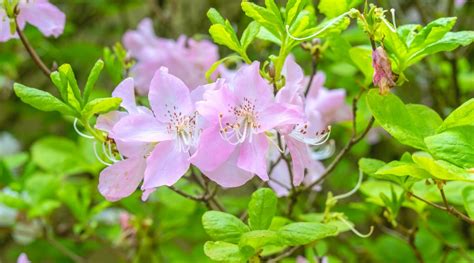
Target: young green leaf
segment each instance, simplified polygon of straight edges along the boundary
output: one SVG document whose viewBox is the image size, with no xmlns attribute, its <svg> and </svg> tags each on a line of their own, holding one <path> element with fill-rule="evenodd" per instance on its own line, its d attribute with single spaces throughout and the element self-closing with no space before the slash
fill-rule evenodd
<svg viewBox="0 0 474 263">
<path fill-rule="evenodd" d="M 361 158 L 358 163 L 360 169 L 365 173 L 369 175 L 374 174 L 387 163 L 384 162 L 376 159 L 368 158 Z"/>
<path fill-rule="evenodd" d="M 207 17 L 208 17 L 212 24 L 220 24 L 224 25 L 225 24 L 225 20 L 215 8 L 210 8 L 207 13 Z"/>
<path fill-rule="evenodd" d="M 104 66 L 104 62 L 103 61 L 99 59 L 95 64 L 91 70 L 88 77 L 84 90 L 83 97 L 84 97 L 84 101 L 86 104 L 89 100 L 89 97 L 95 85 L 96 81 L 97 81 L 102 70 Z"/>
<path fill-rule="evenodd" d="M 30 88 L 18 83 L 14 83 L 14 89 L 15 93 L 23 102 L 43 111 L 57 111 L 65 115 L 70 115 L 74 116 L 77 115 L 72 108 L 67 105 L 52 95 L 50 93 L 33 88 Z"/>
<path fill-rule="evenodd" d="M 277 204 L 277 198 L 275 194 L 271 189 L 267 188 L 261 188 L 254 192 L 252 195 L 251 201 L 249 203 L 248 214 L 249 212 L 249 225 L 252 230 L 263 230 L 268 229 L 276 212 Z"/>
<path fill-rule="evenodd" d="M 436 160 L 429 154 L 425 152 L 415 152 L 412 157 L 414 162 L 427 171 L 433 176 L 439 179 L 450 181 L 465 181 L 474 182 L 474 174 L 469 173 L 468 171 L 450 163 L 443 160 Z"/>
<path fill-rule="evenodd" d="M 235 243 L 238 243 L 242 234 L 248 232 L 249 230 L 248 226 L 243 223 L 240 219 L 232 215 L 223 212 L 215 211 L 209 211 L 203 214 L 202 221 L 203 227 L 206 232 L 212 239 L 217 240 Z"/>
<path fill-rule="evenodd" d="M 405 176 L 409 176 L 421 179 L 431 178 L 430 174 L 426 171 L 414 163 L 399 161 L 393 161 L 383 166 L 377 170 L 376 175 L 386 175 Z"/>
<path fill-rule="evenodd" d="M 441 132 L 449 128 L 451 128 L 459 126 L 470 125 L 474 125 L 474 98 L 472 98 L 453 111 L 444 121 L 440 127 L 439 126 L 438 132 Z"/>
<path fill-rule="evenodd" d="M 217 241 L 216 242 L 212 241 L 207 241 L 204 245 L 204 251 L 206 255 L 210 258 L 215 261 L 224 262 L 246 262 L 245 258 L 240 254 L 240 250 L 238 245 L 232 244 L 227 242 Z"/>
<path fill-rule="evenodd" d="M 62 64 L 58 69 L 64 84 L 67 80 L 68 86 L 68 93 L 72 92 L 72 93 L 77 101 L 79 102 L 80 108 L 83 106 L 83 102 L 80 89 L 79 88 L 74 72 L 69 64 Z M 70 97 L 67 102 L 72 102 Z M 75 106 L 71 103 L 69 103 L 73 106 Z"/>
<path fill-rule="evenodd" d="M 280 240 L 277 232 L 268 230 L 255 230 L 243 234 L 240 239 L 239 246 L 242 253 L 248 258 L 254 255 L 257 251 L 261 250 L 264 246 L 273 245 L 280 245 Z"/>
<path fill-rule="evenodd" d="M 244 52 L 246 51 L 248 47 L 255 38 L 259 32 L 260 28 L 260 26 L 257 22 L 253 21 L 247 26 L 247 27 L 244 31 L 241 38 L 240 43 Z"/>
<path fill-rule="evenodd" d="M 297 223 L 292 223 L 285 226 L 278 230 L 278 234 L 284 244 L 291 246 L 304 245 L 312 242 L 316 240 L 335 235 L 337 234 L 338 229 L 336 226 L 323 224 L 319 223 L 305 222 L 299 222 Z"/>
<path fill-rule="evenodd" d="M 408 46 L 411 52 L 422 48 L 441 39 L 446 33 L 450 31 L 456 22 L 456 17 L 444 17 L 435 20 L 431 22 L 420 30 L 420 32 L 415 35 L 412 41 L 407 43 L 407 47 Z"/>
<path fill-rule="evenodd" d="M 398 97 L 391 93 L 385 96 L 379 95 L 376 89 L 369 90 L 367 97 L 367 103 L 374 117 L 382 127 L 400 142 L 418 149 L 427 150 L 426 146 L 424 142 L 424 138 L 435 134 L 442 121 L 438 114 L 431 109 L 423 105 L 405 105 Z"/>
<path fill-rule="evenodd" d="M 55 71 L 51 73 L 50 78 L 53 83 L 57 88 L 60 94 L 63 101 L 67 101 L 68 94 L 67 87 L 67 80 L 65 83 L 61 78 L 60 73 L 56 71 Z"/>
<path fill-rule="evenodd" d="M 468 169 L 474 167 L 474 126 L 460 126 L 432 136 L 425 138 L 425 142 L 431 154 L 438 159 L 442 159 L 461 167 Z"/>
<path fill-rule="evenodd" d="M 122 100 L 119 98 L 99 98 L 93 100 L 86 104 L 84 108 L 81 113 L 83 117 L 87 120 L 93 115 L 96 114 L 101 114 L 109 112 L 113 110 L 115 110 L 119 107 Z"/>
<path fill-rule="evenodd" d="M 241 6 L 246 15 L 252 18 L 263 27 L 267 29 L 270 33 L 278 39 L 281 39 L 282 34 L 285 30 L 280 18 L 279 18 L 271 11 L 263 7 L 257 5 L 251 2 L 241 2 Z"/>
<path fill-rule="evenodd" d="M 296 17 L 304 7 L 304 2 L 306 1 L 300 0 L 289 0 L 287 3 L 286 8 L 285 6 L 286 25 L 291 25 Z"/>
<path fill-rule="evenodd" d="M 240 54 L 242 53 L 242 48 L 234 30 L 233 29 L 230 25 L 228 21 L 226 21 L 226 24 L 215 24 L 210 27 L 209 32 L 215 43 L 220 44 L 226 46 L 230 49 Z"/>
</svg>

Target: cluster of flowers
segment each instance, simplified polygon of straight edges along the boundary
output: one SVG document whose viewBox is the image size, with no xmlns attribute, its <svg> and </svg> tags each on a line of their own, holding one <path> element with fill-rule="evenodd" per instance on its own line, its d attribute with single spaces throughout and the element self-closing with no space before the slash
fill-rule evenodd
<svg viewBox="0 0 474 263">
<path fill-rule="evenodd" d="M 137 31 L 128 32 L 124 38 L 125 45 L 138 62 L 133 71 L 134 78 L 128 78 L 118 85 L 111 96 L 121 98 L 123 111 L 115 111 L 99 116 L 95 127 L 107 133 L 109 138 L 114 141 L 123 160 L 113 160 L 113 164 L 102 171 L 99 181 L 99 190 L 108 200 L 115 201 L 132 194 L 140 184 L 144 201 L 157 187 L 174 185 L 187 171 L 191 164 L 199 168 L 204 175 L 223 187 L 237 187 L 243 185 L 255 175 L 265 181 L 269 180 L 268 169 L 272 165 L 270 185 L 281 195 L 287 194 L 290 183 L 289 167 L 281 159 L 279 151 L 288 150 L 292 160 L 293 185 L 300 185 L 304 180 L 312 182 L 323 169 L 310 147 L 323 144 L 329 137 L 329 123 L 349 118 L 349 111 L 344 102 L 345 90 L 328 90 L 322 87 L 324 76 L 321 72 L 315 76 L 307 96 L 303 95 L 310 80 L 290 56 L 284 66 L 285 86 L 275 93 L 274 88 L 261 76 L 259 62 L 243 66 L 232 74 L 223 74 L 214 83 L 206 84 L 203 78 L 205 70 L 216 60 L 217 48 L 207 41 L 188 41 L 187 46 L 181 39 L 176 42 L 155 37 L 150 20 L 144 20 Z M 136 105 L 135 87 L 139 94 L 147 94 L 150 108 Z M 187 67 L 182 69 L 179 65 L 185 63 Z M 154 69 L 151 81 L 147 80 Z M 180 51 L 182 57 L 175 57 Z"/>
</svg>

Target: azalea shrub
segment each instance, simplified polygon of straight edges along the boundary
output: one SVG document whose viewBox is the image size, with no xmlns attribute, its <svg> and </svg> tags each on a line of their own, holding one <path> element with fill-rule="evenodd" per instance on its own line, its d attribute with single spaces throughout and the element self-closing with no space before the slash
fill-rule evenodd
<svg viewBox="0 0 474 263">
<path fill-rule="evenodd" d="M 472 1 L 371 1 L 353 0 L 223 1 L 187 0 L 165 1 L 88 1 L 0 0 L 0 262 L 468 262 L 474 262 L 474 97 Z"/>
</svg>

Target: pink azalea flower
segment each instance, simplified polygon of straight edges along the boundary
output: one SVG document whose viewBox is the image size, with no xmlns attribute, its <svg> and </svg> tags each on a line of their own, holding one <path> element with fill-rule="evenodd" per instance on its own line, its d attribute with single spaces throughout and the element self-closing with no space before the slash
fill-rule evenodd
<svg viewBox="0 0 474 263">
<path fill-rule="evenodd" d="M 197 110 L 206 122 L 206 127 L 202 133 L 197 151 L 192 158 L 193 164 L 200 168 L 207 177 L 224 187 L 236 187 L 244 184 L 256 174 L 263 180 L 268 180 L 267 167 L 265 158 L 268 148 L 268 139 L 266 133 L 281 125 L 300 123 L 303 114 L 299 109 L 291 105 L 274 102 L 273 89 L 260 75 L 258 62 L 242 67 L 231 81 L 219 81 L 215 83 L 216 87 L 204 93 L 203 100 L 197 103 Z"/>
<path fill-rule="evenodd" d="M 176 41 L 157 37 L 154 32 L 151 19 L 145 19 L 140 22 L 136 31 L 130 31 L 125 34 L 123 38 L 123 42 L 131 57 L 135 58 L 137 61 L 136 65 L 131 69 L 130 75 L 134 77 L 137 83 L 138 92 L 143 95 L 147 94 L 148 88 L 156 70 L 162 67 L 167 67 L 170 73 L 179 78 L 190 88 L 193 89 L 206 83 L 205 73 L 219 58 L 217 46 L 206 40 L 196 41 L 181 35 Z"/>
<path fill-rule="evenodd" d="M 329 124 L 336 121 L 340 121 L 347 118 L 348 108 L 344 103 L 345 93 L 344 89 L 334 90 L 328 90 L 322 87 L 324 80 L 324 76 L 321 72 L 315 75 L 308 94 L 305 99 L 303 95 L 310 78 L 305 78 L 302 70 L 290 55 L 286 61 L 283 71 L 285 78 L 285 86 L 278 93 L 276 97 L 278 102 L 292 104 L 303 109 L 305 116 L 304 120 L 296 125 L 286 125 L 278 127 L 278 130 L 282 136 L 292 160 L 293 185 L 298 186 L 303 182 L 310 183 L 317 179 L 321 173 L 322 164 L 315 160 L 313 151 L 309 146 L 318 146 L 324 144 L 329 137 Z M 290 176 L 287 165 L 279 163 L 275 168 L 271 176 L 281 181 L 288 182 L 288 187 L 291 186 L 289 178 Z M 305 180 L 305 170 L 310 172 Z M 276 186 L 280 194 L 285 194 Z M 273 182 L 271 185 L 275 186 Z"/>
<path fill-rule="evenodd" d="M 20 0 L 18 6 L 19 13 L 17 17 L 18 27 L 23 30 L 27 22 L 28 23 L 36 27 L 46 36 L 52 36 L 57 37 L 63 33 L 66 19 L 65 14 L 46 0 Z M 12 34 L 10 33 L 9 19 L 4 9 L 0 7 L 0 42 L 4 42 L 10 39 L 19 37 L 16 33 Z"/>
<path fill-rule="evenodd" d="M 17 263 L 31 263 L 31 261 L 30 261 L 25 253 L 21 253 L 17 260 Z"/>
<path fill-rule="evenodd" d="M 168 73 L 165 67 L 156 72 L 150 84 L 149 99 L 153 114 L 130 114 L 120 119 L 113 129 L 114 138 L 129 143 L 145 143 L 154 145 L 153 149 L 147 158 L 143 184 L 141 188 L 144 192 L 143 200 L 157 187 L 165 185 L 171 186 L 179 180 L 186 172 L 190 165 L 190 156 L 197 141 L 198 135 L 197 114 L 195 110 L 193 98 L 200 97 L 192 95 L 187 86 L 178 78 Z"/>
<path fill-rule="evenodd" d="M 113 97 L 117 97 L 122 99 L 121 106 L 128 111 L 125 112 L 121 111 L 115 111 L 99 116 L 95 127 L 100 130 L 104 131 L 108 133 L 108 138 L 113 138 L 118 150 L 126 159 L 117 161 L 102 171 L 99 178 L 99 191 L 108 201 L 117 201 L 132 194 L 137 189 L 143 178 L 146 165 L 146 156 L 152 149 L 152 145 L 144 142 L 136 142 L 132 143 L 121 140 L 114 135 L 113 128 L 120 120 L 129 116 L 146 116 L 153 117 L 152 113 L 147 108 L 135 105 L 134 83 L 133 79 L 129 78 L 121 82 L 117 87 L 112 94 Z"/>
</svg>

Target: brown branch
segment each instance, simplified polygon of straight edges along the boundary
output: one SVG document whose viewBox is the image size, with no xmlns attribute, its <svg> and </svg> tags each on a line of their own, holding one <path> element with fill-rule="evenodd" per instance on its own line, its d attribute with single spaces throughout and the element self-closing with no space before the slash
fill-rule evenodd
<svg viewBox="0 0 474 263">
<path fill-rule="evenodd" d="M 296 247 L 292 247 L 288 249 L 287 249 L 278 255 L 272 258 L 268 259 L 267 263 L 276 263 L 285 258 L 289 256 L 295 252 L 301 246 L 294 246 Z"/>
<path fill-rule="evenodd" d="M 304 94 L 305 98 L 307 96 L 309 92 L 315 76 L 317 71 L 317 63 L 314 57 L 312 55 L 311 66 L 312 66 L 311 69 L 312 69 L 310 78 L 305 90 Z"/>
<path fill-rule="evenodd" d="M 459 211 L 453 207 L 448 205 L 449 206 L 442 206 L 422 198 L 422 197 L 416 195 L 412 192 L 407 192 L 409 195 L 431 206 L 440 210 L 446 211 L 446 212 L 451 214 L 457 217 L 458 218 L 463 220 L 468 223 L 472 225 L 474 225 L 474 220 L 470 219 L 470 218 Z"/>
<path fill-rule="evenodd" d="M 331 162 L 322 175 L 315 181 L 309 185 L 305 187 L 303 191 L 307 191 L 311 189 L 315 186 L 321 183 L 324 179 L 330 175 L 330 174 L 336 167 L 345 155 L 350 151 L 352 147 L 363 139 L 367 134 L 370 130 L 375 120 L 372 116 L 368 124 L 361 134 L 357 135 L 356 119 L 357 117 L 357 103 L 363 91 L 362 89 L 360 94 L 353 99 L 352 108 L 352 114 L 353 118 L 352 123 L 352 135 L 350 139 L 343 149 L 339 152 L 335 159 Z"/>
<path fill-rule="evenodd" d="M 29 42 L 27 38 L 19 27 L 17 22 L 15 18 L 16 30 L 17 34 L 18 34 L 23 45 L 35 63 L 43 73 L 48 79 L 50 77 L 51 71 L 45 64 L 36 52 Z"/>
</svg>

